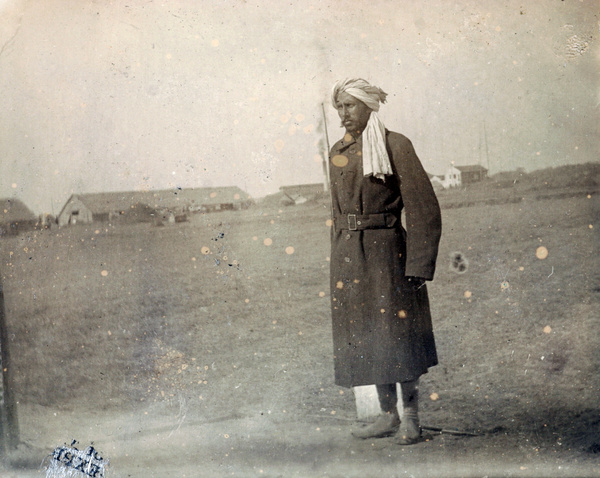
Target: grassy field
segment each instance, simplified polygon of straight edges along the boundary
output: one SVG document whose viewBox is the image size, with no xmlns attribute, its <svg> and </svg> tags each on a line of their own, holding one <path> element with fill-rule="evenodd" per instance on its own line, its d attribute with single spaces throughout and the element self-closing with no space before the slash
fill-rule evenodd
<svg viewBox="0 0 600 478">
<path fill-rule="evenodd" d="M 409 449 L 399 449 L 388 440 L 357 442 L 348 437 L 355 414 L 352 392 L 334 386 L 329 307 L 329 246 L 328 205 L 325 201 L 284 208 L 259 205 L 250 210 L 193 216 L 190 222 L 161 227 L 148 224 L 110 226 L 106 224 L 40 231 L 0 240 L 0 254 L 22 439 L 49 453 L 53 447 L 76 438 L 105 446 L 117 476 L 372 476 L 385 472 L 394 476 L 481 476 L 495 472 L 500 476 L 584 476 L 592 472 L 600 475 L 600 368 L 598 304 L 598 198 L 595 189 L 568 194 L 553 189 L 556 199 L 540 199 L 537 194 L 524 195 L 520 201 L 443 209 L 444 231 L 435 281 L 429 285 L 440 364 L 422 379 L 422 422 L 435 426 L 481 433 L 472 438 L 443 435 Z M 460 275 L 450 268 L 451 254 L 459 251 L 470 261 L 467 271 Z M 193 453 L 180 460 L 171 457 L 183 448 Z M 205 468 L 195 466 L 200 456 Z"/>
</svg>

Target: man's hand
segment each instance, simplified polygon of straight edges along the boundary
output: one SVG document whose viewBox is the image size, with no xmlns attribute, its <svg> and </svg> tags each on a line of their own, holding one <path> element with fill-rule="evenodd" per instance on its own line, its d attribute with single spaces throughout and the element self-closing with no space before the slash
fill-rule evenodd
<svg viewBox="0 0 600 478">
<path fill-rule="evenodd" d="M 425 279 L 418 277 L 408 276 L 407 279 L 409 283 L 413 290 L 417 290 L 424 286 L 426 281 Z"/>
</svg>

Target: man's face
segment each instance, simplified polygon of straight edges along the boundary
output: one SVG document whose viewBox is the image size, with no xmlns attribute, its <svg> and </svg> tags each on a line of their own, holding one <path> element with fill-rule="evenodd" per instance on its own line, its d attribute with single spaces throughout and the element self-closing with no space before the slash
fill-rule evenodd
<svg viewBox="0 0 600 478">
<path fill-rule="evenodd" d="M 355 136 L 361 133 L 365 128 L 369 119 L 372 110 L 364 103 L 347 93 L 343 92 L 338 94 L 336 107 L 343 126 L 347 132 Z"/>
</svg>

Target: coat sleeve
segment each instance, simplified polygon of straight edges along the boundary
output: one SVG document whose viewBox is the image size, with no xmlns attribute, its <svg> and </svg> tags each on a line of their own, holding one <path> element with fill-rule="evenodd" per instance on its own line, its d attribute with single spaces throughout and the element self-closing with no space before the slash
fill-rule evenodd
<svg viewBox="0 0 600 478">
<path fill-rule="evenodd" d="M 395 168 L 400 178 L 400 190 L 405 212 L 407 238 L 406 243 L 406 264 L 405 275 L 418 277 L 428 280 L 432 280 L 434 276 L 442 225 L 440 207 L 431 183 L 421 163 L 416 154 L 412 143 L 404 136 L 391 133 L 389 139 L 389 144 Z"/>
</svg>

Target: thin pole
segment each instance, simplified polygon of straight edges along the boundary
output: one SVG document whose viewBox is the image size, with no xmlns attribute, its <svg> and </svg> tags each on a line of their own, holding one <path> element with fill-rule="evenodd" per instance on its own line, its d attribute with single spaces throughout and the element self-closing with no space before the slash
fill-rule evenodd
<svg viewBox="0 0 600 478">
<path fill-rule="evenodd" d="M 488 175 L 490 170 L 489 157 L 489 153 L 487 137 L 487 131 L 485 119 L 484 120 L 483 124 L 484 128 L 484 137 L 486 152 L 486 156 L 488 173 Z"/>
<path fill-rule="evenodd" d="M 2 278 L 0 273 L 0 361 L 2 368 L 2 389 L 3 393 L 2 402 L 2 423 L 0 440 L 2 444 L 3 451 L 5 452 L 11 449 L 16 449 L 19 442 L 19 428 L 16 404 L 12 390 L 12 364 L 10 360 L 6 319 Z"/>
<path fill-rule="evenodd" d="M 327 149 L 322 159 L 323 168 L 325 177 L 325 190 L 327 191 L 329 188 L 329 173 L 326 160 L 325 161 L 325 156 L 329 154 L 330 149 L 330 145 L 328 136 L 327 123 L 325 111 L 324 107 L 324 103 L 322 103 L 323 122 Z"/>
<path fill-rule="evenodd" d="M 482 128 L 480 124 L 479 131 L 479 135 L 478 154 L 478 164 L 481 165 L 482 161 Z"/>
<path fill-rule="evenodd" d="M 329 170 L 325 162 L 325 158 L 323 158 L 324 170 L 325 168 L 327 186 L 326 190 L 329 190 L 330 210 L 332 224 L 331 226 L 333 231 L 335 232 L 335 222 L 333 204 L 332 190 L 329 187 L 330 179 L 329 174 Z M 327 128 L 327 124 L 325 112 L 324 103 L 321 103 L 322 109 L 324 125 L 325 134 L 327 151 L 326 154 L 328 158 L 329 155 L 330 147 Z"/>
</svg>

